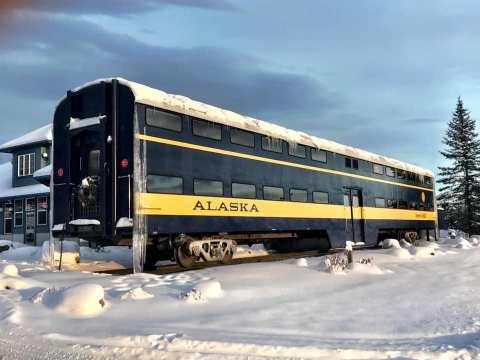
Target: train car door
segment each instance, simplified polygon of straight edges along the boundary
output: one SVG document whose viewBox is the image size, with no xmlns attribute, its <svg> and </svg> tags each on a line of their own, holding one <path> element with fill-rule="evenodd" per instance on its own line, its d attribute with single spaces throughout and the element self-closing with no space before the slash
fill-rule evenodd
<svg viewBox="0 0 480 360">
<path fill-rule="evenodd" d="M 355 188 L 345 188 L 344 195 L 345 219 L 345 227 L 346 241 L 352 241 L 353 243 L 357 243 L 364 242 L 365 238 L 364 224 L 363 201 L 362 190 Z"/>
</svg>

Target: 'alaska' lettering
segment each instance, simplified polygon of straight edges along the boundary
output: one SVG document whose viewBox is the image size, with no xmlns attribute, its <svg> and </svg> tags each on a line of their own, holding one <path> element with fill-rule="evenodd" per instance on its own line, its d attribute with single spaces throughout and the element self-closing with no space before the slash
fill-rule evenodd
<svg viewBox="0 0 480 360">
<path fill-rule="evenodd" d="M 211 201 L 207 201 L 201 202 L 203 201 L 198 200 L 195 205 L 193 209 L 195 211 L 213 211 L 236 212 L 260 212 L 255 204 L 239 202 L 221 202 L 217 204 Z"/>
</svg>

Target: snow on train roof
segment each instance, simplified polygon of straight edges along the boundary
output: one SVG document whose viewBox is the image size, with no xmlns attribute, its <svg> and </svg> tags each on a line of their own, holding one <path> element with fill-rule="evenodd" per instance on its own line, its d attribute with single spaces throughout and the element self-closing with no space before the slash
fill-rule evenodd
<svg viewBox="0 0 480 360">
<path fill-rule="evenodd" d="M 85 87 L 102 82 L 109 82 L 115 79 L 121 83 L 131 88 L 137 102 L 156 107 L 178 112 L 197 117 L 214 122 L 259 133 L 271 137 L 281 139 L 293 144 L 302 144 L 344 155 L 368 161 L 409 171 L 419 174 L 433 177 L 433 173 L 429 170 L 410 164 L 353 147 L 344 145 L 328 140 L 309 135 L 303 132 L 293 130 L 274 124 L 243 115 L 227 110 L 196 101 L 184 96 L 172 94 L 121 78 L 106 78 L 87 83 L 72 90 L 77 91 Z"/>
<path fill-rule="evenodd" d="M 49 124 L 27 133 L 17 138 L 11 140 L 0 145 L 0 151 L 3 151 L 22 146 L 40 142 L 47 141 L 51 142 L 52 138 L 52 124 Z"/>
</svg>

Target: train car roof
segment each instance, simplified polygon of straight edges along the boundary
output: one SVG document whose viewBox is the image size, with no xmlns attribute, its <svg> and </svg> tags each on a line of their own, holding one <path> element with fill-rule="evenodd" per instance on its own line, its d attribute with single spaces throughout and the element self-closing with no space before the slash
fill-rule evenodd
<svg viewBox="0 0 480 360">
<path fill-rule="evenodd" d="M 121 78 L 105 78 L 92 81 L 72 90 L 77 91 L 88 86 L 103 82 L 110 82 L 115 79 L 127 86 L 131 89 L 135 97 L 136 102 L 160 108 L 182 113 L 214 122 L 258 133 L 275 138 L 281 139 L 293 144 L 301 144 L 364 160 L 383 165 L 389 166 L 423 175 L 433 177 L 433 173 L 429 170 L 407 163 L 350 146 L 340 144 L 333 141 L 309 135 L 303 132 L 293 130 L 274 124 L 246 116 L 197 101 L 191 99 L 185 96 L 170 94 L 163 91 Z"/>
</svg>

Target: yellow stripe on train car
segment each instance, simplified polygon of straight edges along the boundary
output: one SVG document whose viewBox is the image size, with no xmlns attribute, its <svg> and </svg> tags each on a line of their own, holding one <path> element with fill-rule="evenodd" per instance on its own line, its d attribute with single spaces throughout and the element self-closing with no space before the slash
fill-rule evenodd
<svg viewBox="0 0 480 360">
<path fill-rule="evenodd" d="M 351 214 L 349 207 L 341 205 L 264 200 L 188 195 L 144 193 L 136 193 L 138 213 L 147 215 L 208 216 L 233 217 L 257 217 L 290 218 L 331 219 L 350 219 Z M 354 209 L 354 219 L 381 220 L 411 220 L 436 221 L 436 213 L 432 211 L 422 211 L 382 208 L 358 207 Z"/>
</svg>

